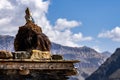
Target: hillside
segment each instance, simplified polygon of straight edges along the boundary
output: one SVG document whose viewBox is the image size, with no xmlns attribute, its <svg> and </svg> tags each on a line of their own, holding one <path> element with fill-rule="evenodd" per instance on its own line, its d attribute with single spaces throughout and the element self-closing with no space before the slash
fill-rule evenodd
<svg viewBox="0 0 120 80">
<path fill-rule="evenodd" d="M 13 45 L 14 39 L 14 37 L 12 36 L 6 35 L 2 36 L 4 35 L 0 35 L 0 49 L 4 50 L 13 51 L 14 49 Z"/>
<path fill-rule="evenodd" d="M 76 64 L 76 67 L 78 67 L 79 74 L 78 77 L 80 80 L 84 80 L 84 78 L 88 77 L 91 73 L 95 71 L 106 59 L 107 58 L 106 54 L 104 57 L 104 55 L 99 53 L 93 49 L 85 46 L 83 47 L 74 47 L 62 46 L 58 44 L 52 43 L 52 48 L 51 50 L 53 54 L 59 54 L 63 55 L 65 59 L 69 60 L 72 59 L 76 59 L 82 61 L 78 64 Z"/>
<path fill-rule="evenodd" d="M 103 55 L 107 57 L 110 57 L 112 53 L 108 52 L 109 51 L 106 51 L 102 52 Z"/>
<path fill-rule="evenodd" d="M 100 69 L 98 69 L 90 76 L 85 80 L 120 80 L 120 75 L 119 77 L 120 69 L 120 48 L 119 48 L 113 53 L 115 54 L 110 55 L 112 56 L 108 58 L 99 68 Z"/>
</svg>

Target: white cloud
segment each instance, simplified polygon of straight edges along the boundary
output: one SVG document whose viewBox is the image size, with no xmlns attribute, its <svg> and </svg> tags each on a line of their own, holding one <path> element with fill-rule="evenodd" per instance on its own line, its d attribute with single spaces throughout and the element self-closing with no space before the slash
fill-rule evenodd
<svg viewBox="0 0 120 80">
<path fill-rule="evenodd" d="M 97 51 L 97 52 L 101 52 L 100 48 L 97 46 L 95 46 L 91 47 Z"/>
<path fill-rule="evenodd" d="M 12 18 L 10 17 L 4 17 L 6 18 L 1 18 L 0 20 L 0 24 L 6 24 L 10 22 Z"/>
<path fill-rule="evenodd" d="M 73 41 L 75 40 L 72 40 L 73 33 L 69 30 L 64 30 L 66 31 L 62 32 L 56 30 L 52 30 L 53 34 L 50 34 L 55 36 L 51 37 L 51 41 L 61 44 L 67 46 L 79 46 Z"/>
<path fill-rule="evenodd" d="M 81 25 L 81 22 L 78 22 L 74 20 L 70 21 L 68 21 L 68 20 L 64 18 L 65 19 L 60 18 L 58 19 L 57 19 L 55 27 L 55 29 L 60 30 L 68 29 L 73 28 L 77 26 Z"/>
<path fill-rule="evenodd" d="M 7 35 L 15 35 L 17 33 L 18 27 L 23 25 L 25 24 L 25 20 L 24 18 L 25 14 L 24 10 L 25 12 L 26 7 L 30 7 L 30 9 L 33 13 L 34 14 L 33 17 L 34 17 L 37 24 L 46 27 L 44 26 L 48 26 L 49 21 L 47 19 L 45 15 L 48 10 L 49 1 L 42 2 L 44 1 L 40 0 L 28 0 L 30 1 L 24 0 L 0 0 L 0 13 L 1 11 L 0 16 L 0 34 L 5 34 L 10 33 Z M 7 33 L 6 30 L 7 30 L 9 31 Z M 4 30 L 3 28 L 4 26 Z M 9 30 L 7 29 L 11 29 Z"/>
<path fill-rule="evenodd" d="M 110 30 L 100 33 L 98 36 L 98 37 L 103 38 L 109 38 L 113 40 L 113 41 L 117 41 L 120 42 L 120 27 L 115 27 L 115 28 L 109 31 Z"/>
<path fill-rule="evenodd" d="M 82 33 L 79 32 L 79 33 L 73 35 L 73 39 L 76 41 L 88 41 L 92 40 L 92 37 L 83 37 Z"/>
<path fill-rule="evenodd" d="M 49 37 L 51 41 L 67 46 L 80 46 L 76 43 L 82 41 L 87 41 L 92 40 L 92 37 L 84 37 L 82 33 L 78 32 L 80 33 L 73 33 L 71 29 L 77 27 L 79 27 L 82 23 L 75 20 L 68 20 L 65 18 L 61 18 L 57 19 L 57 22 L 56 20 L 55 25 L 51 25 L 49 20 L 47 19 L 46 14 L 48 10 L 50 2 L 50 0 L 44 1 L 43 0 L 0 0 L 1 1 L 3 1 L 3 3 L 2 5 L 0 5 L 0 34 L 3 35 L 3 34 L 12 35 L 14 36 L 16 34 L 19 27 L 20 26 L 24 25 L 25 24 L 25 20 L 24 18 L 25 14 L 24 10 L 25 12 L 26 7 L 29 7 L 33 15 L 32 15 L 35 20 L 35 23 L 40 26 L 45 34 Z M 5 3 L 4 5 L 5 2 L 5 1 L 6 1 L 6 5 Z M 8 7 L 9 5 L 9 9 Z M 3 8 L 4 7 L 6 8 Z"/>
<path fill-rule="evenodd" d="M 0 9 L 13 9 L 15 7 L 13 6 L 12 6 L 10 2 L 7 0 L 0 0 Z"/>
</svg>

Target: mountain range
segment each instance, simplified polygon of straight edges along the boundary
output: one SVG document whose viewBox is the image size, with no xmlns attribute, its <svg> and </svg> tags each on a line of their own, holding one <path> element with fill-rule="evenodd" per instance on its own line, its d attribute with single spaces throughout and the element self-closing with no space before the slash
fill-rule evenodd
<svg viewBox="0 0 120 80">
<path fill-rule="evenodd" d="M 93 73 L 87 78 L 85 79 L 88 80 L 120 80 L 120 48 L 116 49 L 116 50 L 103 64 Z"/>
<path fill-rule="evenodd" d="M 80 47 L 73 47 L 63 46 L 59 44 L 57 44 L 53 42 L 52 41 L 52 45 L 51 52 L 53 54 L 58 54 L 63 56 L 65 60 L 80 60 L 80 63 L 75 64 L 75 68 L 76 66 L 78 69 L 78 75 L 76 76 L 74 76 L 70 79 L 72 80 L 76 80 L 77 77 L 78 79 L 79 80 L 83 80 L 95 71 L 109 56 L 111 53 L 108 52 L 100 53 L 91 48 L 86 46 Z M 3 50 L 14 51 L 14 47 L 13 42 L 14 44 L 14 38 L 13 36 L 5 35 L 0 35 L 0 50 Z"/>
</svg>

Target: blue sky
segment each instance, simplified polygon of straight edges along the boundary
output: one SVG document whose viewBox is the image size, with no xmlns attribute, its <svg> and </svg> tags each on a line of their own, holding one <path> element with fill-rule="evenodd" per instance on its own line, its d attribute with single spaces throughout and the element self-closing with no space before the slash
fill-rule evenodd
<svg viewBox="0 0 120 80">
<path fill-rule="evenodd" d="M 71 0 L 59 0 L 61 1 L 56 0 L 52 0 L 49 8 L 47 16 L 51 23 L 54 24 L 54 23 L 59 17 L 66 18 L 70 20 L 74 19 L 75 20 L 80 21 L 82 22 L 82 26 L 78 28 L 74 28 L 73 31 L 74 32 L 79 32 L 79 31 L 83 33 L 85 34 L 83 35 L 93 35 L 91 36 L 95 37 L 97 36 L 99 32 L 106 30 L 113 29 L 115 27 L 120 25 L 120 5 L 119 7 L 120 1 L 116 0 L 117 1 L 109 0 L 89 0 L 91 1 L 87 0 L 75 0 L 77 1 Z"/>
<path fill-rule="evenodd" d="M 70 0 L 0 0 L 0 35 L 10 35 L 15 36 L 20 25 L 21 26 L 25 24 L 24 14 L 25 15 L 24 11 L 26 7 L 30 7 L 31 12 L 33 17 L 34 17 L 36 24 L 40 26 L 43 30 L 44 33 L 49 37 L 51 41 L 62 45 L 76 47 L 87 46 L 96 49 L 96 50 L 101 52 L 106 51 L 114 52 L 117 47 L 120 47 L 120 1 L 118 0 Z"/>
<path fill-rule="evenodd" d="M 115 41 L 110 40 L 112 39 L 98 38 L 98 34 L 104 31 L 111 30 L 117 26 L 120 26 L 120 1 L 118 0 L 112 1 L 114 0 L 75 0 L 77 1 L 71 0 L 52 0 L 49 8 L 47 16 L 51 23 L 54 24 L 55 20 L 60 17 L 69 19 L 70 20 L 75 19 L 73 20 L 81 21 L 82 23 L 82 25 L 71 30 L 75 33 L 77 32 L 81 32 L 86 36 L 91 36 L 95 39 L 94 40 L 86 42 L 79 42 L 78 44 L 86 45 L 87 46 L 91 46 L 91 47 L 96 45 L 96 47 L 97 47 L 102 51 L 106 50 L 111 51 L 113 52 L 115 48 L 119 47 L 120 43 Z"/>
</svg>

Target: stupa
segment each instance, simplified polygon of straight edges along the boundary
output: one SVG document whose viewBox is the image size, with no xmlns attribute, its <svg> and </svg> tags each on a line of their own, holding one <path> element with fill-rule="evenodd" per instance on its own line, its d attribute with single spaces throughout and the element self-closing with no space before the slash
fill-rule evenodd
<svg viewBox="0 0 120 80">
<path fill-rule="evenodd" d="M 0 51 L 0 80 L 67 80 L 68 78 L 68 76 L 76 75 L 77 74 L 77 70 L 74 66 L 74 63 L 78 63 L 80 61 L 76 60 L 64 60 L 62 56 L 60 55 L 52 55 L 50 51 L 51 45 L 51 43 L 49 39 L 42 31 L 41 27 L 38 26 L 35 22 L 32 16 L 31 16 L 29 8 L 28 7 L 25 11 L 26 15 L 25 14 L 26 24 L 23 26 L 19 27 L 18 33 L 17 33 L 15 38 L 14 43 L 15 52 L 3 51 L 5 50 Z"/>
</svg>

